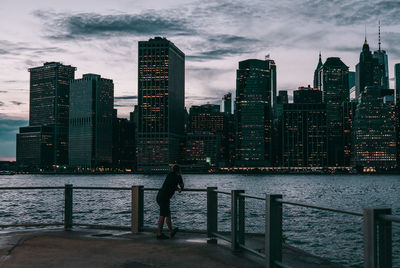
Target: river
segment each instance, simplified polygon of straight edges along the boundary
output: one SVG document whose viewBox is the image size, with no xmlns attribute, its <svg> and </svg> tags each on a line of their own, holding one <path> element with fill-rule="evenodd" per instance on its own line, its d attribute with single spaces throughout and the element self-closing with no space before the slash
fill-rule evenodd
<svg viewBox="0 0 400 268">
<path fill-rule="evenodd" d="M 191 174 L 183 176 L 186 188 L 203 188 L 215 186 L 220 190 L 227 191 L 236 189 L 245 190 L 246 194 L 261 196 L 267 194 L 282 194 L 284 200 L 296 201 L 311 204 L 360 212 L 366 207 L 391 208 L 394 215 L 400 215 L 400 176 L 396 175 L 236 175 L 223 174 L 219 175 Z M 312 209 L 283 205 L 283 231 L 286 242 L 309 252 L 352 267 L 362 267 L 363 250 L 362 217 L 340 214 Z M 0 191 L 0 224 L 59 222 L 63 220 L 63 190 L 20 190 L 16 191 Z M 124 226 L 130 226 L 130 191 L 74 190 L 74 223 L 109 224 Z M 25 186 L 63 186 L 68 183 L 77 186 L 129 187 L 135 185 L 143 185 L 147 187 L 161 187 L 165 175 L 124 175 L 24 175 L 0 176 L 0 187 Z M 193 193 L 185 192 L 174 196 L 171 206 L 174 224 L 182 229 L 206 229 L 206 193 Z M 246 232 L 259 233 L 264 231 L 264 201 L 246 200 Z M 219 195 L 218 218 L 219 231 L 230 231 L 230 196 Z M 155 202 L 155 192 L 145 191 L 145 226 L 156 227 L 158 206 Z M 400 267 L 400 226 L 393 223 L 393 249 L 394 267 Z M 14 229 L 0 229 L 0 231 L 9 231 Z"/>
</svg>

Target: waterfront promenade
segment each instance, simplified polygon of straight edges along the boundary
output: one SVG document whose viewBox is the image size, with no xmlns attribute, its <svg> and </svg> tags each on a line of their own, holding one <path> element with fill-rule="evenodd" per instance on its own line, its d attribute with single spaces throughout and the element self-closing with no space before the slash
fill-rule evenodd
<svg viewBox="0 0 400 268">
<path fill-rule="evenodd" d="M 155 240 L 155 233 L 147 233 L 133 234 L 129 232 L 102 230 L 77 229 L 73 231 L 53 230 L 42 230 L 13 232 L 0 234 L 0 267 L 8 268 L 17 267 L 133 267 L 137 268 L 148 267 L 265 267 L 264 262 L 260 258 L 244 252 L 233 254 L 228 244 L 222 242 L 218 244 L 208 244 L 206 236 L 201 234 L 187 233 L 178 233 L 175 239 L 161 241 Z M 283 255 L 288 266 L 293 267 L 342 267 L 288 246 L 284 246 Z"/>
<path fill-rule="evenodd" d="M 395 225 L 400 219 L 384 209 L 346 210 L 289 200 L 280 195 L 254 195 L 241 190 L 228 191 L 214 187 L 200 188 L 186 188 L 182 194 L 177 196 L 176 204 L 177 226 L 183 229 L 177 238 L 169 241 L 156 241 L 154 232 L 157 212 L 153 213 L 154 195 L 158 188 L 138 186 L 126 187 L 82 186 L 65 185 L 61 186 L 28 186 L 0 187 L 2 195 L 1 231 L 10 233 L 3 233 L 0 237 L 2 261 L 8 265 L 13 256 L 30 256 L 43 256 L 44 260 L 58 257 L 63 261 L 63 251 L 72 254 L 72 259 L 77 262 L 89 260 L 96 262 L 96 254 L 105 255 L 121 245 L 121 252 L 137 251 L 143 246 L 142 254 L 160 254 L 166 251 L 168 256 L 183 255 L 187 258 L 206 262 L 206 265 L 196 261 L 194 265 L 211 266 L 216 265 L 223 268 L 224 258 L 240 257 L 245 261 L 255 262 L 243 266 L 291 267 L 340 267 L 325 260 L 360 268 L 365 263 L 369 267 L 376 267 L 375 262 L 376 258 L 390 262 L 394 259 L 393 268 L 398 257 L 398 234 L 395 228 L 392 236 L 392 221 Z M 313 252 L 306 248 L 306 252 L 296 249 L 300 244 L 291 238 L 293 234 L 284 230 L 291 224 L 295 224 L 297 233 L 302 234 L 305 230 L 309 230 L 308 236 L 303 236 L 304 242 L 311 241 L 318 243 Z M 333 232 L 336 238 L 343 234 L 347 240 L 329 239 L 330 243 L 336 243 L 341 249 L 328 256 L 319 252 L 332 249 L 328 243 L 321 243 L 321 237 L 327 239 Z M 176 263 L 164 263 L 162 257 L 155 256 L 147 264 L 144 259 L 143 264 L 167 267 L 176 267 Z M 127 257 L 119 256 L 124 262 L 116 262 L 117 267 L 122 267 L 130 261 L 140 263 L 141 258 L 131 259 Z M 45 229 L 28 232 L 24 231 L 12 232 L 12 230 L 20 230 L 24 227 L 35 228 L 40 226 Z M 349 263 L 348 258 L 350 253 L 363 260 Z M 321 232 L 320 226 L 330 226 L 335 228 L 329 232 Z M 223 257 L 221 261 L 212 254 L 220 250 Z M 300 212 L 292 213 L 291 208 L 301 208 Z M 352 239 L 358 236 L 365 242 Z M 376 229 L 381 233 L 377 240 Z M 209 264 L 207 256 L 212 256 Z M 77 250 L 82 243 L 82 250 Z M 100 241 L 102 246 L 96 246 Z M 312 252 L 317 258 L 307 252 Z M 287 212 L 282 214 L 283 208 Z M 33 243 L 30 247 L 24 247 Z"/>
</svg>

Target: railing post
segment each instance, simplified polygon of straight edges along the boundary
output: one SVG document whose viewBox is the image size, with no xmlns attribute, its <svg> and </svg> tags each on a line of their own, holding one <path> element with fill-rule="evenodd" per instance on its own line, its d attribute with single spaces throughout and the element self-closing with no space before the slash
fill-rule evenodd
<svg viewBox="0 0 400 268">
<path fill-rule="evenodd" d="M 241 249 L 239 245 L 241 238 L 243 241 L 243 234 L 239 231 L 243 231 L 240 229 L 244 229 L 244 217 L 240 218 L 239 203 L 239 194 L 245 192 L 242 190 L 232 190 L 231 193 L 231 243 L 231 247 L 232 251 L 237 252 Z"/>
<path fill-rule="evenodd" d="M 275 262 L 282 262 L 282 208 L 282 204 L 276 200 L 281 199 L 283 195 L 266 195 L 265 228 L 265 245 L 266 267 L 269 268 L 278 267 Z"/>
<path fill-rule="evenodd" d="M 65 184 L 64 193 L 65 202 L 64 207 L 64 229 L 67 230 L 71 230 L 73 225 L 73 185 L 71 184 Z"/>
<path fill-rule="evenodd" d="M 136 233 L 140 233 L 143 229 L 144 207 L 144 187 L 142 186 L 132 186 L 131 195 L 131 227 L 131 232 Z"/>
<path fill-rule="evenodd" d="M 207 234 L 208 238 L 207 243 L 217 244 L 217 240 L 213 234 L 217 232 L 218 230 L 218 197 L 216 192 L 217 188 L 218 187 L 207 187 Z"/>
<path fill-rule="evenodd" d="M 238 223 L 238 243 L 242 245 L 246 244 L 245 243 L 245 197 L 239 195 L 238 200 L 238 207 L 239 211 L 238 214 L 239 218 Z M 245 191 L 243 190 L 239 190 L 239 194 L 242 193 L 244 194 Z"/>
<path fill-rule="evenodd" d="M 363 221 L 364 243 L 364 267 L 367 268 L 388 267 L 392 267 L 392 223 L 388 221 L 379 220 L 379 216 L 389 214 L 391 214 L 391 209 L 381 209 L 365 208 L 363 214 Z"/>
</svg>

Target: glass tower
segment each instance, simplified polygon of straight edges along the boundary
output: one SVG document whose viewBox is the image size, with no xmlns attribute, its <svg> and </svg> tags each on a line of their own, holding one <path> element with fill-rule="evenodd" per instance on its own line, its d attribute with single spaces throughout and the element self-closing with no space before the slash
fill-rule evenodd
<svg viewBox="0 0 400 268">
<path fill-rule="evenodd" d="M 342 166 L 344 159 L 343 128 L 342 113 L 341 111 L 342 103 L 349 100 L 349 87 L 348 68 L 338 57 L 329 57 L 320 69 L 319 74 L 319 78 L 321 82 L 319 89 L 322 91 L 323 102 L 326 103 L 328 146 L 328 166 Z"/>
<path fill-rule="evenodd" d="M 236 152 L 235 165 L 252 167 L 263 166 L 271 166 L 271 136 L 272 108 L 276 94 L 276 66 L 274 61 L 269 59 L 264 60 L 251 59 L 239 62 L 239 68 L 237 71 L 236 96 L 235 114 L 236 116 Z"/>
<path fill-rule="evenodd" d="M 138 171 L 167 171 L 169 164 L 175 163 L 179 161 L 180 142 L 184 134 L 184 103 L 185 95 L 184 91 L 185 69 L 185 54 L 171 42 L 165 38 L 156 37 L 147 41 L 139 41 L 139 48 L 138 81 L 138 106 L 139 110 L 138 121 Z"/>
<path fill-rule="evenodd" d="M 81 169 L 94 170 L 100 168 L 107 168 L 111 166 L 112 160 L 112 132 L 113 110 L 114 85 L 112 80 L 103 78 L 99 75 L 93 74 L 84 74 L 82 79 L 77 79 L 72 81 L 70 87 L 70 109 L 69 132 L 69 162 L 70 166 Z"/>
</svg>

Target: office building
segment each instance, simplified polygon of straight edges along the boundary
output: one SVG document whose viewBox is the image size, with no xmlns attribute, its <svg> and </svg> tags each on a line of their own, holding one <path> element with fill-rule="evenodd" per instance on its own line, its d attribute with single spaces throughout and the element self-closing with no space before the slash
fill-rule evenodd
<svg viewBox="0 0 400 268">
<path fill-rule="evenodd" d="M 351 159 L 354 152 L 353 151 L 354 147 L 353 146 L 352 140 L 354 121 L 355 119 L 356 109 L 358 102 L 355 100 L 354 100 L 347 102 L 343 102 L 342 106 L 343 122 L 343 142 L 344 158 L 343 165 L 347 167 L 351 167 Z"/>
<path fill-rule="evenodd" d="M 177 163 L 179 160 L 180 148 L 180 144 L 184 136 L 184 113 L 185 107 L 184 103 L 185 97 L 184 87 L 185 75 L 185 54 L 166 38 L 156 37 L 147 41 L 139 41 L 138 80 L 138 109 L 138 171 L 165 171 L 169 170 L 169 164 Z"/>
<path fill-rule="evenodd" d="M 274 61 L 270 59 L 262 60 L 251 59 L 239 62 L 239 67 L 237 73 L 235 113 L 236 143 L 236 150 L 235 165 L 240 166 L 255 167 L 259 166 L 263 167 L 271 165 L 271 140 L 272 118 L 272 109 L 276 101 L 276 66 Z"/>
<path fill-rule="evenodd" d="M 382 89 L 379 85 L 372 87 L 366 87 L 366 90 L 362 93 L 360 101 L 357 105 L 353 130 L 353 143 L 354 151 L 353 164 L 358 170 L 366 172 L 373 171 L 384 171 L 393 169 L 397 167 L 396 128 L 396 120 L 393 90 Z"/>
<path fill-rule="evenodd" d="M 224 152 L 224 148 L 222 146 L 223 135 L 224 131 L 225 113 L 220 111 L 220 105 L 207 104 L 205 105 L 191 107 L 189 113 L 187 127 L 187 131 L 185 147 L 185 154 L 184 159 L 186 163 L 191 164 L 217 166 L 222 159 L 221 157 Z"/>
<path fill-rule="evenodd" d="M 400 103 L 399 101 L 400 97 L 399 98 L 400 94 L 400 63 L 396 63 L 394 67 L 395 77 L 395 97 L 396 103 Z"/>
<path fill-rule="evenodd" d="M 114 114 L 113 123 L 113 139 L 112 154 L 113 168 L 114 170 L 131 171 L 136 170 L 136 138 L 135 132 L 136 128 L 134 122 L 130 120 L 123 118 L 118 118 Z"/>
<path fill-rule="evenodd" d="M 222 102 L 223 112 L 226 114 L 232 114 L 232 95 L 229 91 L 229 93 L 225 94 L 223 98 L 222 97 Z"/>
<path fill-rule="evenodd" d="M 297 91 L 296 89 L 293 93 L 293 102 L 296 103 L 321 103 L 322 101 L 322 92 L 316 88 L 311 88 L 310 85 L 307 87 L 299 87 Z"/>
<path fill-rule="evenodd" d="M 68 162 L 68 145 L 69 99 L 69 85 L 75 74 L 76 68 L 69 65 L 64 65 L 58 62 L 48 62 L 41 66 L 29 69 L 30 75 L 30 99 L 29 122 L 29 126 L 37 128 L 25 128 L 21 136 L 28 135 L 28 131 L 33 130 L 32 135 L 37 135 L 38 131 L 45 133 L 51 132 L 53 137 L 52 146 L 52 151 L 45 151 L 53 156 L 45 156 L 42 154 L 31 153 L 37 156 L 45 157 L 47 159 L 52 159 L 52 166 L 66 165 Z M 17 151 L 22 152 L 29 150 L 34 147 L 18 147 L 26 145 L 23 143 L 17 143 Z M 16 160 L 22 165 L 26 161 L 20 153 Z M 47 162 L 47 160 L 36 159 L 34 162 L 39 163 Z M 41 127 L 46 125 L 46 129 Z M 25 153 L 30 155 L 30 151 Z M 49 128 L 53 128 L 50 132 Z M 40 148 L 40 145 L 35 146 Z M 26 160 L 29 162 L 32 160 Z"/>
<path fill-rule="evenodd" d="M 343 102 L 349 102 L 349 96 L 348 67 L 337 57 L 330 57 L 325 62 L 319 71 L 319 75 L 321 82 L 319 90 L 322 90 L 323 101 L 326 105 L 328 142 L 328 166 L 342 166 L 344 159 L 343 128 L 342 113 L 341 108 Z"/>
<path fill-rule="evenodd" d="M 112 164 L 113 126 L 113 117 L 114 85 L 112 80 L 103 78 L 99 75 L 95 74 L 84 74 L 82 78 L 71 81 L 70 88 L 70 104 L 69 111 L 70 115 L 69 124 L 69 165 L 74 168 L 81 170 L 93 171 L 110 169 Z"/>
<path fill-rule="evenodd" d="M 291 103 L 283 105 L 282 125 L 282 135 L 280 155 L 282 157 L 279 162 L 281 167 L 323 167 L 327 166 L 327 121 L 326 104 L 321 102 L 317 103 L 306 103 Z"/>
<path fill-rule="evenodd" d="M 322 62 L 321 53 L 319 53 L 319 60 L 316 68 L 314 72 L 314 76 L 313 85 L 314 88 L 320 88 L 320 84 L 319 71 L 323 64 Z"/>
<path fill-rule="evenodd" d="M 17 135 L 17 139 L 16 160 L 19 166 L 27 170 L 36 171 L 41 170 L 39 169 L 46 170 L 51 169 L 54 164 L 54 127 L 42 125 L 43 126 L 33 126 L 21 127 Z"/>
</svg>

